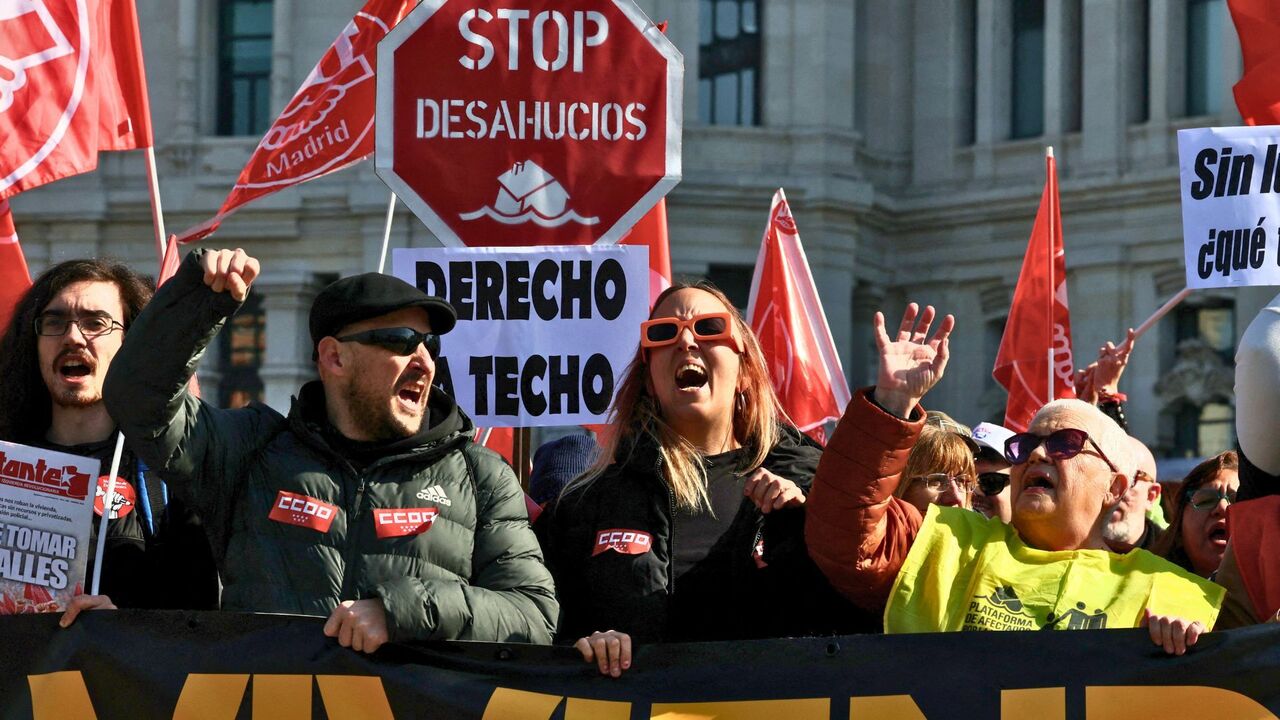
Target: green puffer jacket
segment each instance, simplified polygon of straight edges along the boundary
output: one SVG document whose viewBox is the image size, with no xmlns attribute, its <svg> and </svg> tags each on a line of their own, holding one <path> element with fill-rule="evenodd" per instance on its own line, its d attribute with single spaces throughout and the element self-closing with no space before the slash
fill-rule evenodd
<svg viewBox="0 0 1280 720">
<path fill-rule="evenodd" d="M 471 442 L 472 423 L 443 392 L 431 390 L 431 428 L 418 436 L 423 442 L 376 460 L 359 472 L 329 445 L 323 432 L 324 396 L 319 381 L 305 385 L 288 418 L 261 404 L 237 410 L 216 409 L 186 392 L 187 380 L 224 320 L 239 307 L 228 293 L 215 293 L 204 284 L 196 250 L 137 318 L 111 367 L 103 393 L 108 407 L 139 455 L 203 516 L 224 585 L 223 609 L 327 616 L 343 600 L 382 598 L 391 640 L 456 639 L 550 643 L 558 610 L 552 581 L 529 523 L 522 491 L 509 467 L 496 454 Z M 391 509 L 435 510 L 427 531 L 413 534 L 402 518 L 375 511 Z M 420 527 L 421 514 L 409 519 Z"/>
</svg>

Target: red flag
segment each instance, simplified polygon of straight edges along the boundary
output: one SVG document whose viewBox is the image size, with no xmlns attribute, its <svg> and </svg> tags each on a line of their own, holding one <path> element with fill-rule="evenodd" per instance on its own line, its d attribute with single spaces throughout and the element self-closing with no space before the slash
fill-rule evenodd
<svg viewBox="0 0 1280 720">
<path fill-rule="evenodd" d="M 4 61 L 0 77 L 0 199 L 55 180 L 95 169 L 98 151 L 143 148 L 152 144 L 146 86 L 134 0 L 7 0 L 0 11 L 0 56 Z"/>
<path fill-rule="evenodd" d="M 157 287 L 161 286 L 175 274 L 180 264 L 180 253 L 178 248 L 176 236 L 170 235 L 168 239 L 164 256 L 161 262 L 160 271 L 156 282 Z"/>
<path fill-rule="evenodd" d="M 375 76 L 377 43 L 416 5 L 418 0 L 370 0 L 347 24 L 262 139 L 215 217 L 178 235 L 179 242 L 194 242 L 214 232 L 225 218 L 250 201 L 347 167 L 374 152 Z"/>
<path fill-rule="evenodd" d="M 993 372 L 993 376 L 1009 393 L 1004 426 L 1018 432 L 1025 432 L 1036 411 L 1050 400 L 1074 397 L 1071 338 L 1063 244 L 1055 161 L 1050 151 L 1046 160 L 1047 178 L 1017 285 Z M 1048 350 L 1053 349 L 1054 387 L 1049 391 Z M 1050 246 L 1054 251 L 1050 265 Z"/>
<path fill-rule="evenodd" d="M 752 283 L 747 315 L 751 326 L 759 340 L 778 396 L 784 410 L 798 428 L 820 442 L 825 442 L 824 422 L 838 419 L 851 396 L 796 226 L 783 190 L 779 189 L 774 196 Z"/>
<path fill-rule="evenodd" d="M 18 301 L 31 285 L 31 278 L 18 239 L 9 204 L 7 200 L 0 199 L 0 334 L 7 329 Z"/>
<path fill-rule="evenodd" d="M 1243 59 L 1242 77 L 1233 88 L 1236 104 L 1246 125 L 1280 124 L 1280 44 L 1276 40 L 1280 35 L 1280 5 L 1273 0 L 1228 0 L 1228 5 L 1239 36 Z"/>
<path fill-rule="evenodd" d="M 620 240 L 620 244 L 638 245 L 648 245 L 649 251 L 651 304 L 663 290 L 671 286 L 672 274 L 671 270 L 665 198 L 661 198 L 658 203 Z"/>
</svg>

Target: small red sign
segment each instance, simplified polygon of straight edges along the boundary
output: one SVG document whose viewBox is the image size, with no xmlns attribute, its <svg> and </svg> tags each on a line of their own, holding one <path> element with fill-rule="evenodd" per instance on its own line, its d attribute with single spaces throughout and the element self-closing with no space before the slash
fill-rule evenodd
<svg viewBox="0 0 1280 720">
<path fill-rule="evenodd" d="M 598 532 L 592 555 L 593 557 L 609 550 L 628 555 L 638 555 L 650 551 L 652 544 L 652 537 L 649 533 L 637 530 L 617 529 L 606 529 Z"/>
<path fill-rule="evenodd" d="M 377 537 L 381 539 L 421 534 L 425 532 L 430 528 L 438 514 L 438 510 L 434 508 L 397 508 L 395 509 L 377 509 L 373 510 Z"/>
<path fill-rule="evenodd" d="M 136 508 L 136 492 L 132 485 L 122 477 L 116 477 L 109 518 L 113 520 L 126 516 Z M 109 482 L 109 475 L 102 475 L 98 479 L 94 502 L 94 509 L 95 515 L 99 516 L 103 515 L 104 504 Z"/>
<path fill-rule="evenodd" d="M 338 509 L 335 505 L 310 497 L 281 490 L 269 514 L 269 519 L 283 523 L 311 529 L 323 533 L 328 532 Z"/>
</svg>

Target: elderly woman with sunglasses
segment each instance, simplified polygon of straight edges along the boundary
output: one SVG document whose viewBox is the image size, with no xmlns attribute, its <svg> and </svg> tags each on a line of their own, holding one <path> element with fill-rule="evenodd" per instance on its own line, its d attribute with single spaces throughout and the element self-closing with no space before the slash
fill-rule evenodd
<svg viewBox="0 0 1280 720">
<path fill-rule="evenodd" d="M 632 641 L 724 640 L 799 634 L 838 629 L 823 620 L 847 624 L 858 615 L 827 584 L 804 552 L 802 505 L 821 450 L 785 423 L 758 342 L 724 294 L 710 285 L 675 286 L 658 297 L 651 319 L 642 325 L 639 348 L 621 383 L 612 408 L 614 435 L 604 441 L 600 460 L 545 510 L 536 527 L 563 606 L 558 636 L 575 643 L 586 661 L 596 663 L 601 673 L 616 677 L 631 666 Z"/>
<path fill-rule="evenodd" d="M 945 372 L 954 318 L 946 315 L 933 335 L 928 335 L 936 312 L 911 304 L 893 338 L 887 333 L 883 314 L 875 314 L 875 337 L 880 356 L 877 386 L 856 393 L 824 453 L 806 509 L 806 537 L 811 556 L 836 588 L 865 610 L 884 610 L 885 632 L 1021 629 L 1060 629 L 1149 626 L 1152 640 L 1171 653 L 1181 654 L 1215 621 L 1223 590 L 1143 550 L 1118 556 L 1106 550 L 1101 529 L 1110 509 L 1127 488 L 1136 470 L 1120 428 L 1093 406 L 1076 400 L 1053 401 L 1038 412 L 1026 432 L 1013 435 L 1004 444 L 1011 465 L 1012 525 L 955 508 L 931 506 L 925 514 L 895 496 L 907 454 L 921 432 L 923 411 L 918 402 Z"/>
</svg>

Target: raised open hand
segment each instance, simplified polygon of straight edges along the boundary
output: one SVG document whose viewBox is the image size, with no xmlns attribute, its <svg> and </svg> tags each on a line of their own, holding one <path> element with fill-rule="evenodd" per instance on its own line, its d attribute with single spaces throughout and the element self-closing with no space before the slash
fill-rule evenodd
<svg viewBox="0 0 1280 720">
<path fill-rule="evenodd" d="M 895 339 L 891 339 L 887 332 L 884 315 L 878 311 L 873 322 L 879 356 L 879 368 L 874 396 L 876 402 L 886 409 L 903 418 L 909 417 L 919 400 L 941 379 L 949 358 L 949 336 L 955 324 L 954 316 L 948 314 L 944 317 L 931 338 L 928 333 L 935 316 L 935 309 L 927 305 L 922 313 L 916 303 L 910 303 L 905 311 Z"/>
</svg>

